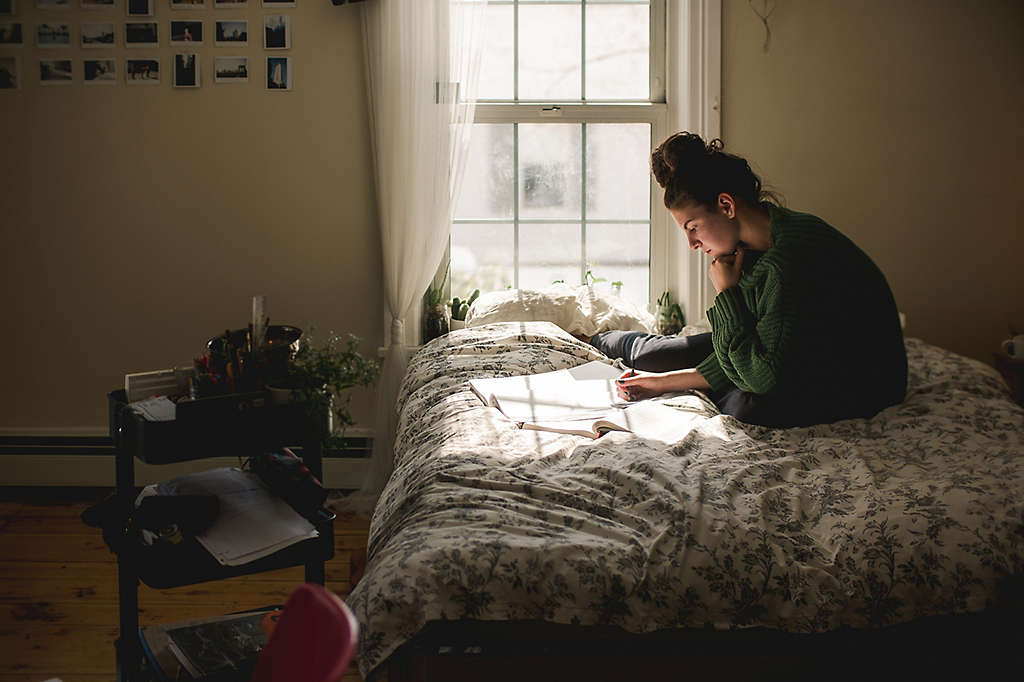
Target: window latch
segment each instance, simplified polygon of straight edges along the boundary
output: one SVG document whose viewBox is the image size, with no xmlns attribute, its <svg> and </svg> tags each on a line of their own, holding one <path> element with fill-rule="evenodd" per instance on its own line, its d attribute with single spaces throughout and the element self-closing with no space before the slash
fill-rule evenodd
<svg viewBox="0 0 1024 682">
<path fill-rule="evenodd" d="M 561 117 L 562 114 L 560 106 L 555 105 L 548 107 L 542 107 L 540 112 L 540 116 L 545 117 Z"/>
</svg>

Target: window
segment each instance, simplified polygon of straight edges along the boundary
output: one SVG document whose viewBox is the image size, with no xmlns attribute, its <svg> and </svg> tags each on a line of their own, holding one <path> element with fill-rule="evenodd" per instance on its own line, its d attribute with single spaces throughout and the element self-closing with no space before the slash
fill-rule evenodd
<svg viewBox="0 0 1024 682">
<path fill-rule="evenodd" d="M 661 240 L 652 237 L 652 184 L 647 160 L 654 141 L 665 134 L 665 0 L 489 0 L 488 29 L 471 147 L 451 234 L 451 288 L 455 296 L 475 289 L 537 288 L 559 280 L 574 285 L 598 278 L 621 284 L 621 295 L 645 308 L 664 282 L 662 257 L 652 256 Z"/>
</svg>

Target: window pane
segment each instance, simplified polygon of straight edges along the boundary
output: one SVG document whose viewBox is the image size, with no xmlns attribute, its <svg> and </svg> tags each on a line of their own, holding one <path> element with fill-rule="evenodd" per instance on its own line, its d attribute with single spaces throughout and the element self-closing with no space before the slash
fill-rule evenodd
<svg viewBox="0 0 1024 682">
<path fill-rule="evenodd" d="M 582 247 L 580 224 L 520 224 L 520 267 L 519 288 L 541 288 L 551 285 L 554 280 L 563 280 L 572 286 L 580 283 Z"/>
<path fill-rule="evenodd" d="M 534 219 L 567 218 L 577 219 L 581 217 L 581 124 L 519 124 L 519 210 L 520 218 Z"/>
<path fill-rule="evenodd" d="M 627 224 L 587 224 L 586 260 L 594 277 L 603 278 L 609 282 L 622 281 L 621 296 L 646 310 L 648 305 L 649 294 L 650 228 L 648 223 Z"/>
<path fill-rule="evenodd" d="M 514 228 L 511 223 L 493 224 L 456 223 L 451 226 L 451 285 L 452 295 L 461 297 L 470 293 L 477 287 L 483 292 L 501 290 L 514 285 Z"/>
<path fill-rule="evenodd" d="M 581 64 L 582 60 L 581 5 L 539 5 L 519 4 L 519 98 L 531 100 L 579 100 L 581 96 Z"/>
<path fill-rule="evenodd" d="M 587 217 L 597 219 L 638 220 L 650 220 L 650 181 L 649 160 L 651 136 L 650 124 L 588 124 L 587 129 Z"/>
<path fill-rule="evenodd" d="M 478 93 L 479 99 L 505 99 L 510 100 L 514 98 L 514 15 L 512 6 L 489 5 L 487 9 L 487 22 Z"/>
<path fill-rule="evenodd" d="M 513 140 L 514 128 L 512 124 L 475 124 L 471 132 L 470 148 L 455 217 L 459 219 L 513 219 L 514 180 L 513 167 Z"/>
<path fill-rule="evenodd" d="M 650 45 L 649 6 L 645 4 L 602 5 L 588 3 L 586 17 L 586 99 L 635 99 L 650 100 L 649 76 L 649 55 Z"/>
</svg>

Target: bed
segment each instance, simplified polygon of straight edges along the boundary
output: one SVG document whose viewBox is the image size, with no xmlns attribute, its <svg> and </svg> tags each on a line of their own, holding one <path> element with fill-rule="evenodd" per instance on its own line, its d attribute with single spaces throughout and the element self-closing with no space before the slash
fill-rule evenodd
<svg viewBox="0 0 1024 682">
<path fill-rule="evenodd" d="M 519 429 L 469 391 L 467 379 L 551 371 L 606 358 L 549 321 L 483 323 L 433 340 L 414 355 L 400 391 L 394 472 L 381 497 L 371 523 L 366 572 L 347 601 L 362 625 L 357 661 L 364 677 L 390 671 L 390 679 L 480 678 L 490 666 L 496 680 L 515 663 L 542 656 L 541 669 L 563 677 L 588 661 L 613 678 L 611 665 L 623 660 L 629 671 L 653 665 L 725 676 L 726 663 L 743 661 L 733 679 L 767 679 L 773 663 L 783 662 L 779 678 L 791 678 L 796 662 L 841 678 L 884 644 L 906 647 L 901 632 L 932 657 L 933 670 L 950 670 L 947 644 L 990 647 L 973 665 L 1020 665 L 1020 585 L 1024 564 L 1024 412 L 993 368 L 910 337 L 906 341 L 910 373 L 907 400 L 872 417 L 798 429 L 757 428 L 723 415 L 699 391 L 661 397 L 689 426 L 682 438 L 668 443 L 614 432 L 597 439 Z"/>
</svg>

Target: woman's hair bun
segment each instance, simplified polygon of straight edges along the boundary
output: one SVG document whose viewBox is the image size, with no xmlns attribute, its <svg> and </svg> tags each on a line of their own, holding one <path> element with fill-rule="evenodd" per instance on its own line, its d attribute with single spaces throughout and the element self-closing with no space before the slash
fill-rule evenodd
<svg viewBox="0 0 1024 682">
<path fill-rule="evenodd" d="M 663 188 L 667 188 L 671 182 L 676 171 L 681 166 L 687 166 L 704 159 L 708 156 L 722 150 L 724 146 L 721 140 L 716 138 L 705 145 L 704 140 L 698 135 L 686 132 L 680 132 L 669 137 L 652 152 L 651 159 L 651 168 L 657 182 Z"/>
</svg>

